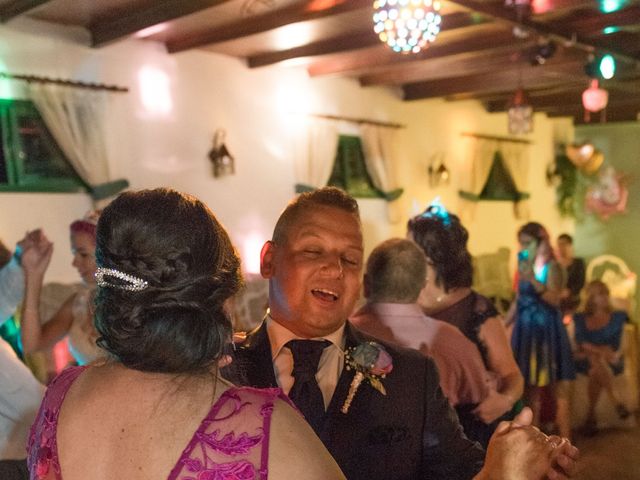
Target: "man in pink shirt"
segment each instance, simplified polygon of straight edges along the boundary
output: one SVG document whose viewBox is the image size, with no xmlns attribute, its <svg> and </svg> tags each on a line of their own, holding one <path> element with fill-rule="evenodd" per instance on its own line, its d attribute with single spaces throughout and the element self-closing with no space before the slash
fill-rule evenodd
<svg viewBox="0 0 640 480">
<path fill-rule="evenodd" d="M 385 241 L 376 247 L 369 256 L 364 281 L 364 293 L 368 302 L 350 318 L 353 324 L 363 331 L 375 337 L 404 347 L 416 349 L 433 358 L 438 368 L 441 387 L 450 404 L 459 411 L 470 411 L 487 396 L 490 388 L 496 387 L 485 367 L 477 347 L 455 327 L 447 323 L 426 316 L 416 302 L 421 291 L 426 284 L 426 256 L 411 240 L 397 238 Z"/>
</svg>

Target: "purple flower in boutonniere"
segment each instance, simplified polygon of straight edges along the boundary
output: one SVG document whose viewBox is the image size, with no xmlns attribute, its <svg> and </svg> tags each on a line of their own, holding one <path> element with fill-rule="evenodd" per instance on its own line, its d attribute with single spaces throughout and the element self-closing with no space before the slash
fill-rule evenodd
<svg viewBox="0 0 640 480">
<path fill-rule="evenodd" d="M 393 366 L 391 357 L 386 351 L 382 345 L 372 341 L 368 341 L 347 349 L 345 353 L 345 365 L 348 370 L 354 369 L 356 373 L 351 383 L 347 397 L 341 409 L 342 413 L 347 413 L 355 394 L 363 380 L 367 380 L 371 386 L 380 392 L 381 394 L 386 395 L 386 391 L 381 381 L 386 375 L 392 371 Z"/>
</svg>

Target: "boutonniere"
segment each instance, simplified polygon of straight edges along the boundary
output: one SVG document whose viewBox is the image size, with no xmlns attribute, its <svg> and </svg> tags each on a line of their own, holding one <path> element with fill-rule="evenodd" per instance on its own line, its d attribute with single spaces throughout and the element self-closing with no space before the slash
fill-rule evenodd
<svg viewBox="0 0 640 480">
<path fill-rule="evenodd" d="M 342 413 L 347 413 L 355 395 L 363 380 L 367 380 L 371 386 L 380 392 L 381 394 L 386 395 L 386 391 L 382 383 L 381 379 L 391 372 L 393 367 L 391 356 L 387 353 L 383 346 L 373 341 L 367 341 L 344 351 L 346 370 L 355 370 L 355 375 L 351 383 L 347 397 L 341 409 Z"/>
</svg>

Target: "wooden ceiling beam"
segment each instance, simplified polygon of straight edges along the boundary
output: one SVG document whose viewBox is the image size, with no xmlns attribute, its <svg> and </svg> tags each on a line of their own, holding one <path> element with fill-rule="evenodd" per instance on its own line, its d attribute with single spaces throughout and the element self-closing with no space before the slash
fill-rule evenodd
<svg viewBox="0 0 640 480">
<path fill-rule="evenodd" d="M 588 35 L 602 33 L 603 29 L 609 26 L 627 26 L 637 24 L 640 17 L 640 6 L 636 5 L 603 15 L 595 15 L 585 18 L 577 18 L 573 21 L 569 22 L 549 22 L 554 28 L 580 32 L 582 35 Z"/>
<path fill-rule="evenodd" d="M 185 16 L 228 2 L 230 0 L 156 0 L 148 4 L 145 8 L 133 7 L 130 12 L 118 16 L 112 19 L 94 22 L 89 28 L 91 35 L 93 47 L 101 47 L 127 36 L 131 35 L 141 30 Z"/>
<path fill-rule="evenodd" d="M 456 77 L 493 71 L 501 69 L 512 69 L 520 62 L 518 58 L 523 46 L 516 44 L 502 44 L 502 46 L 489 50 L 483 50 L 473 53 L 466 52 L 461 54 L 454 55 L 401 65 L 383 72 L 364 75 L 359 78 L 361 86 L 390 85 L 399 85 L 450 77 Z"/>
<path fill-rule="evenodd" d="M 556 16 L 560 13 L 564 14 L 587 7 L 596 8 L 600 8 L 600 3 L 596 0 L 546 0 L 543 2 L 534 3 L 532 14 L 536 19 L 540 18 L 544 18 L 545 15 L 551 15 Z"/>
<path fill-rule="evenodd" d="M 536 22 L 532 17 L 519 19 L 516 14 L 516 10 L 511 8 L 505 8 L 502 3 L 492 3 L 475 0 L 448 0 L 452 3 L 493 18 L 498 21 L 505 22 L 511 25 L 520 25 L 526 27 L 540 35 L 548 36 L 551 39 L 565 43 L 577 49 L 590 53 L 597 49 L 605 53 L 609 53 L 613 55 L 619 60 L 627 62 L 634 65 L 640 63 L 640 57 L 636 57 L 610 48 L 602 43 L 591 41 L 563 27 L 555 27 L 547 23 Z"/>
<path fill-rule="evenodd" d="M 624 122 L 637 121 L 640 110 L 640 103 L 637 102 L 633 103 L 626 102 L 622 104 L 608 105 L 602 116 L 600 112 L 590 114 L 590 121 L 585 120 L 584 110 L 580 104 L 572 108 L 566 107 L 562 109 L 548 109 L 548 111 L 542 111 L 550 117 L 573 117 L 575 124 L 586 125 L 601 124 L 601 117 L 606 123 L 617 122 Z"/>
<path fill-rule="evenodd" d="M 288 5 L 282 8 L 249 18 L 242 19 L 236 22 L 201 32 L 182 36 L 171 40 L 167 42 L 167 48 L 170 53 L 175 53 L 207 45 L 229 41 L 279 28 L 289 24 L 309 21 L 365 8 L 372 8 L 372 0 L 333 0 L 329 1 L 307 0 Z"/>
<path fill-rule="evenodd" d="M 535 111 L 543 110 L 548 111 L 556 109 L 562 109 L 577 105 L 582 106 L 582 95 L 583 89 L 567 89 L 565 92 L 535 97 L 529 96 L 528 101 Z M 491 113 L 502 112 L 508 110 L 509 97 L 502 100 L 494 100 L 486 103 L 486 110 Z M 609 101 L 610 105 L 622 105 L 629 102 L 625 96 L 619 95 L 617 96 L 610 96 Z"/>
<path fill-rule="evenodd" d="M 322 60 L 313 63 L 306 69 L 311 77 L 335 74 L 345 74 L 354 75 L 371 72 L 393 70 L 401 65 L 454 55 L 467 53 L 478 52 L 495 48 L 495 44 L 502 44 L 514 41 L 511 31 L 499 30 L 494 30 L 477 35 L 472 43 L 467 37 L 444 43 L 435 43 L 419 53 L 411 56 L 396 53 L 381 43 L 375 51 L 367 52 L 367 55 L 362 55 L 357 52 L 337 58 Z"/>
<path fill-rule="evenodd" d="M 250 68 L 265 66 L 295 58 L 317 56 L 351 51 L 379 45 L 381 42 L 372 27 L 366 30 L 351 33 L 337 37 L 308 44 L 303 46 L 285 50 L 256 55 L 248 58 L 248 64 Z M 481 24 L 486 21 L 475 14 L 464 12 L 455 12 L 443 16 L 442 23 L 443 32 Z"/>
<path fill-rule="evenodd" d="M 14 0 L 0 6 L 0 22 L 5 23 L 13 18 L 25 13 L 42 5 L 49 2 L 51 0 Z"/>
<path fill-rule="evenodd" d="M 497 71 L 484 74 L 442 79 L 405 85 L 402 88 L 405 100 L 414 100 L 441 97 L 454 94 L 484 92 L 507 92 L 515 90 L 517 82 L 516 69 L 509 71 Z M 555 65 L 551 68 L 547 65 L 543 67 L 531 67 L 522 73 L 524 88 L 551 86 L 557 85 L 572 79 L 583 69 L 583 62 L 569 61 L 571 62 Z"/>
<path fill-rule="evenodd" d="M 513 91 L 503 91 L 505 92 L 475 93 L 469 94 L 451 95 L 444 98 L 448 101 L 475 100 L 487 105 L 491 102 L 506 103 L 513 95 Z M 570 82 L 566 82 L 561 85 L 544 86 L 529 86 L 525 90 L 529 97 L 536 96 L 552 95 L 556 93 L 562 93 L 568 90 L 577 90 L 586 88 L 587 85 L 585 81 L 578 79 L 576 81 Z"/>
</svg>

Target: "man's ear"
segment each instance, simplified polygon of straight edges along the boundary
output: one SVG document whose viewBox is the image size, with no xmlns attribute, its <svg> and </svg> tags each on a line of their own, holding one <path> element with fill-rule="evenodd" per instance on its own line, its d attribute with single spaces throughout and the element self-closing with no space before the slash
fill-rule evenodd
<svg viewBox="0 0 640 480">
<path fill-rule="evenodd" d="M 271 241 L 267 241 L 263 246 L 261 250 L 260 257 L 260 273 L 263 278 L 268 279 L 273 276 L 275 271 L 274 266 L 274 254 L 275 244 Z"/>
</svg>

